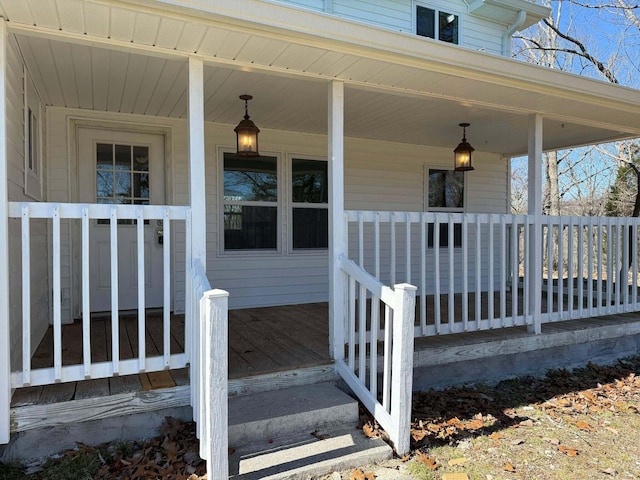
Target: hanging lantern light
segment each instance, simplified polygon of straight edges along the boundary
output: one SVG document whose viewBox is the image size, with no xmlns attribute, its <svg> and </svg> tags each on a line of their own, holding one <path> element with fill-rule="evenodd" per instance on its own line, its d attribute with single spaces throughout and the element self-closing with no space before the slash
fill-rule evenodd
<svg viewBox="0 0 640 480">
<path fill-rule="evenodd" d="M 472 153 L 475 149 L 466 141 L 466 127 L 471 125 L 468 123 L 460 123 L 459 126 L 463 128 L 463 137 L 461 142 L 454 150 L 454 171 L 469 171 L 474 170 L 472 163 Z"/>
<path fill-rule="evenodd" d="M 250 118 L 248 112 L 248 101 L 254 98 L 250 95 L 245 94 L 238 97 L 245 102 L 245 113 L 244 117 L 236 127 L 234 130 L 237 137 L 237 155 L 244 157 L 256 157 L 260 156 L 258 149 L 258 137 L 259 129 Z"/>
</svg>

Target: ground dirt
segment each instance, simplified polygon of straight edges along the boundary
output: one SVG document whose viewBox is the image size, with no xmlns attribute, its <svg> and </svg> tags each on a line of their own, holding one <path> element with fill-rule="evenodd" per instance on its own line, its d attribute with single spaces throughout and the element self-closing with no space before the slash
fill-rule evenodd
<svg viewBox="0 0 640 480">
<path fill-rule="evenodd" d="M 320 478 L 324 480 L 466 480 L 559 480 L 640 479 L 640 356 L 619 361 L 611 366 L 590 365 L 573 371 L 552 370 L 543 378 L 522 377 L 490 386 L 481 385 L 437 391 L 417 392 L 413 395 L 412 450 L 406 457 L 343 472 L 333 472 Z M 198 447 L 193 425 L 168 419 L 162 436 L 144 442 L 122 443 L 92 447 L 82 445 L 30 470 L 24 465 L 0 465 L 0 480 L 98 480 L 102 479 L 125 480 L 205 480 L 205 464 L 197 455 Z M 363 412 L 362 419 L 364 433 L 371 436 L 386 434 Z"/>
</svg>

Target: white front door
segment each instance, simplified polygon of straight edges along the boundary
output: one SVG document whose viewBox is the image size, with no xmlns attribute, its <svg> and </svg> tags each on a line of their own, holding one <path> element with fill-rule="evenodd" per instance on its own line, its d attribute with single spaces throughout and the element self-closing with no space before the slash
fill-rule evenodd
<svg viewBox="0 0 640 480">
<path fill-rule="evenodd" d="M 151 204 L 165 204 L 164 139 L 162 135 L 84 128 L 78 128 L 78 142 L 79 202 L 85 203 L 128 204 L 146 205 Z M 90 299 L 92 312 L 111 311 L 111 249 L 109 220 L 91 220 L 90 235 Z M 138 283 L 136 229 L 136 220 L 118 220 L 118 301 L 120 310 L 137 309 L 137 287 Z M 163 300 L 162 221 L 145 221 L 144 235 L 146 308 L 162 307 Z"/>
</svg>

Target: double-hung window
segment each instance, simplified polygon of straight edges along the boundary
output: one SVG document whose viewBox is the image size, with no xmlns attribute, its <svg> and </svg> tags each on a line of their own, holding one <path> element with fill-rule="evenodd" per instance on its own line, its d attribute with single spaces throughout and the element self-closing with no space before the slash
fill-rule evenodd
<svg viewBox="0 0 640 480">
<path fill-rule="evenodd" d="M 462 212 L 464 209 L 464 197 L 465 177 L 464 172 L 458 172 L 453 170 L 437 169 L 428 169 L 427 186 L 427 200 L 426 202 L 428 210 L 433 210 L 455 212 Z M 438 239 L 438 245 L 442 247 L 448 247 L 448 224 L 442 222 L 439 226 Z M 461 247 L 462 243 L 462 235 L 461 224 L 457 223 L 454 226 L 454 247 Z M 428 230 L 428 247 L 434 247 L 434 225 L 429 223 Z"/>
<path fill-rule="evenodd" d="M 278 158 L 273 156 L 263 156 L 256 158 L 243 158 L 231 153 L 224 153 L 223 184 L 224 250 L 278 250 L 278 213 L 279 191 Z"/>
<path fill-rule="evenodd" d="M 459 19 L 458 15 L 448 12 L 424 6 L 416 5 L 416 34 L 449 43 L 459 44 Z"/>
<path fill-rule="evenodd" d="M 328 249 L 328 184 L 327 165 L 326 161 L 293 158 L 291 162 L 292 236 L 292 246 L 294 250 L 305 249 Z"/>
</svg>

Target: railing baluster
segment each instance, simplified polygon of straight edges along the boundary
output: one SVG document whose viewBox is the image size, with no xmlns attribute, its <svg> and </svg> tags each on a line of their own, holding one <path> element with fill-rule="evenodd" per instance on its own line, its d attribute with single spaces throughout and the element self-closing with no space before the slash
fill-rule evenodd
<svg viewBox="0 0 640 480">
<path fill-rule="evenodd" d="M 376 279 L 380 280 L 380 217 L 379 212 L 375 212 L 374 217 L 374 267 L 375 275 Z"/>
<path fill-rule="evenodd" d="M 119 375 L 119 294 L 118 271 L 118 237 L 117 233 L 118 223 L 118 217 L 116 208 L 112 206 L 110 216 L 110 240 L 111 280 L 111 333 L 112 355 L 112 371 L 114 375 Z"/>
<path fill-rule="evenodd" d="M 138 320 L 137 324 L 138 332 L 138 359 L 140 372 L 146 372 L 146 294 L 145 287 L 146 273 L 145 258 L 144 217 L 142 208 L 138 208 L 136 212 L 137 255 L 137 275 L 138 297 Z"/>
<path fill-rule="evenodd" d="M 623 219 L 622 232 L 622 245 L 621 288 L 624 288 L 623 293 L 624 311 L 628 313 L 629 299 L 629 283 L 628 279 L 629 265 L 629 233 L 630 231 L 629 218 Z"/>
<path fill-rule="evenodd" d="M 616 313 L 620 310 L 622 279 L 621 245 L 622 241 L 621 236 L 621 217 L 616 217 L 615 227 L 616 235 L 615 233 L 616 241 L 615 245 L 616 247 L 616 253 L 614 262 L 613 279 L 616 284 L 614 288 L 615 296 L 615 306 L 612 307 L 613 312 Z"/>
<path fill-rule="evenodd" d="M 60 207 L 56 204 L 53 209 L 52 218 L 52 227 L 53 257 L 52 261 L 53 267 L 53 324 L 54 346 L 54 374 L 56 382 L 62 381 L 62 343 L 61 320 L 61 240 L 60 217 Z"/>
<path fill-rule="evenodd" d="M 358 228 L 358 264 L 363 268 L 365 268 L 364 261 L 364 231 L 363 212 L 358 212 L 357 220 Z"/>
<path fill-rule="evenodd" d="M 469 268 L 468 263 L 469 259 L 468 248 L 468 215 L 464 214 L 462 218 L 462 267 L 463 271 L 462 276 L 462 319 L 464 332 L 468 332 L 468 324 L 469 320 L 468 309 L 469 297 L 468 299 L 469 291 L 468 284 Z"/>
<path fill-rule="evenodd" d="M 396 279 L 396 224 L 395 213 L 392 211 L 390 219 L 390 250 L 391 248 L 390 257 L 390 283 L 395 285 Z"/>
<path fill-rule="evenodd" d="M 348 323 L 348 335 L 349 340 L 348 349 L 348 364 L 351 371 L 355 371 L 355 348 L 356 308 L 356 287 L 354 278 L 350 276 L 349 281 L 348 310 L 349 308 Z"/>
<path fill-rule="evenodd" d="M 553 235 L 554 237 L 555 226 L 552 221 L 553 216 L 547 216 L 547 312 L 549 316 L 549 321 L 553 321 L 555 317 L 554 314 L 554 308 L 553 299 L 554 295 L 553 274 L 554 270 L 553 266 L 554 252 Z"/>
<path fill-rule="evenodd" d="M 420 237 L 421 241 L 420 264 L 420 303 L 419 307 L 421 331 L 423 336 L 427 334 L 427 297 L 426 292 L 427 288 L 426 267 L 426 254 L 427 246 L 426 223 L 425 212 L 420 212 Z"/>
<path fill-rule="evenodd" d="M 380 299 L 376 296 L 372 294 L 371 303 L 371 318 L 370 322 L 371 326 L 370 328 L 371 336 L 370 340 L 369 369 L 370 373 L 369 380 L 369 390 L 377 399 L 377 376 L 378 370 L 377 366 L 378 356 L 378 335 L 380 327 Z"/>
<path fill-rule="evenodd" d="M 440 249 L 439 220 L 438 216 L 435 216 L 433 224 L 433 233 L 432 237 L 433 241 L 434 276 L 434 310 L 435 330 L 436 334 L 441 334 L 441 314 L 440 291 L 441 282 L 440 279 L 440 257 L 439 253 Z"/>
<path fill-rule="evenodd" d="M 393 326 L 394 320 L 391 308 L 385 303 L 385 332 L 383 366 L 383 385 L 382 404 L 385 410 L 389 411 L 391 392 L 391 359 Z"/>
<path fill-rule="evenodd" d="M 558 251 L 557 266 L 558 271 L 557 276 L 558 276 L 557 283 L 557 291 L 559 319 L 564 320 L 565 319 L 564 312 L 564 254 L 563 256 L 564 249 L 564 223 L 561 217 L 559 217 L 557 246 Z"/>
<path fill-rule="evenodd" d="M 632 220 L 630 241 L 632 246 L 631 250 L 632 254 L 632 284 L 631 289 L 633 310 L 638 310 L 638 241 L 637 220 Z"/>
<path fill-rule="evenodd" d="M 405 260 L 406 270 L 405 277 L 407 283 L 411 283 L 411 223 L 410 216 L 409 212 L 405 212 Z"/>
<path fill-rule="evenodd" d="M 86 207 L 82 209 L 82 223 L 81 227 L 82 233 L 82 313 L 83 335 L 83 352 L 84 374 L 84 378 L 90 378 L 92 373 L 91 370 L 91 319 L 90 296 L 90 224 L 89 209 Z"/>
<path fill-rule="evenodd" d="M 480 218 L 479 214 L 475 214 L 476 238 L 475 269 L 475 319 L 476 323 L 475 327 L 476 331 L 481 329 L 482 313 L 482 295 L 481 272 L 481 261 L 482 255 L 481 251 L 482 245 L 481 239 L 482 235 L 482 231 Z"/>
<path fill-rule="evenodd" d="M 495 248 L 494 237 L 494 218 L 492 214 L 488 214 L 488 219 L 488 286 L 487 290 L 488 302 L 488 319 L 490 328 L 494 327 L 495 318 L 494 305 L 494 252 Z"/>
<path fill-rule="evenodd" d="M 523 251 L 522 255 L 523 269 L 523 313 L 522 317 L 525 325 L 533 325 L 533 319 L 529 318 L 530 310 L 530 285 L 531 269 L 534 268 L 530 263 L 530 259 L 529 255 L 531 250 L 530 239 L 530 217 L 526 215 L 523 219 Z"/>
<path fill-rule="evenodd" d="M 512 269 L 512 316 L 510 324 L 512 325 L 516 324 L 518 313 L 519 278 L 519 269 L 520 265 L 518 244 L 519 236 L 519 232 L 518 217 L 514 216 L 511 232 L 511 247 Z"/>
<path fill-rule="evenodd" d="M 587 280 L 587 289 L 588 309 L 589 315 L 594 316 L 594 298 L 593 279 L 594 257 L 593 253 L 594 239 L 594 226 L 593 217 L 588 217 L 587 244 L 588 251 L 587 256 L 587 273 L 585 276 Z"/>
<path fill-rule="evenodd" d="M 579 316 L 584 315 L 584 227 L 585 229 L 584 221 L 585 217 L 580 217 L 578 220 L 578 228 L 576 236 L 577 246 L 577 283 L 578 293 L 577 312 Z"/>
<path fill-rule="evenodd" d="M 163 231 L 163 352 L 165 369 L 170 369 L 170 359 L 171 351 L 170 347 L 171 313 L 171 272 L 170 257 L 172 237 L 171 236 L 171 227 L 169 209 L 164 210 L 162 229 Z"/>
<path fill-rule="evenodd" d="M 29 207 L 26 205 L 22 207 L 21 231 L 22 251 L 22 376 L 22 383 L 26 386 L 31 383 L 31 262 L 30 258 L 31 246 L 30 226 Z"/>
<path fill-rule="evenodd" d="M 455 275 L 454 252 L 454 228 L 452 217 L 449 213 L 448 222 L 448 245 L 447 250 L 449 274 L 448 305 L 448 326 L 449 332 L 453 333 L 455 330 Z"/>
<path fill-rule="evenodd" d="M 574 278 L 575 274 L 574 269 L 574 256 L 575 252 L 574 241 L 574 231 L 575 227 L 574 222 L 574 218 L 570 216 L 569 220 L 567 244 L 568 245 L 567 252 L 568 269 L 567 280 L 567 297 L 568 317 L 569 319 L 573 318 L 574 292 Z"/>
<path fill-rule="evenodd" d="M 367 325 L 366 327 L 367 319 L 366 311 L 367 309 L 367 292 L 364 285 L 360 284 L 358 298 L 359 298 L 358 313 L 358 361 L 358 375 L 361 381 L 364 382 L 366 377 L 366 353 Z"/>
<path fill-rule="evenodd" d="M 501 225 L 500 246 L 500 319 L 500 326 L 502 327 L 506 326 L 506 290 L 507 286 L 506 282 L 507 266 L 507 252 L 508 248 L 507 225 L 507 219 L 506 215 L 502 215 L 500 225 Z"/>
<path fill-rule="evenodd" d="M 613 230 L 614 226 L 610 219 L 607 219 L 607 271 L 606 294 L 606 299 L 607 305 L 605 310 L 610 313 L 612 313 L 611 305 L 612 303 L 613 281 L 615 274 L 613 271 L 612 265 L 614 264 L 613 259 L 615 252 L 615 248 Z"/>
<path fill-rule="evenodd" d="M 603 221 L 602 217 L 599 217 L 597 226 L 598 232 L 597 266 L 597 300 L 598 304 L 597 307 L 598 315 L 602 315 L 603 309 L 603 232 Z"/>
</svg>

